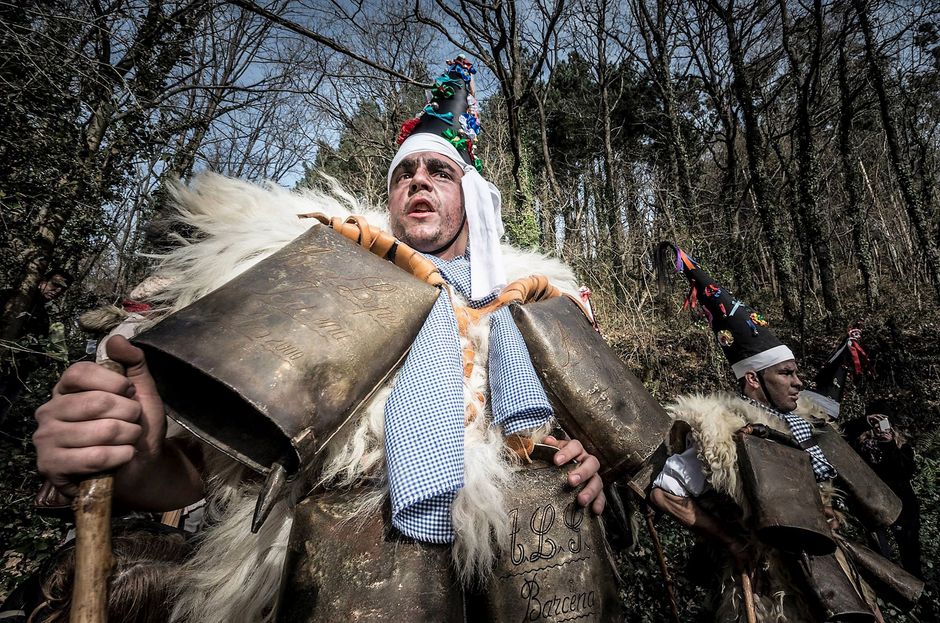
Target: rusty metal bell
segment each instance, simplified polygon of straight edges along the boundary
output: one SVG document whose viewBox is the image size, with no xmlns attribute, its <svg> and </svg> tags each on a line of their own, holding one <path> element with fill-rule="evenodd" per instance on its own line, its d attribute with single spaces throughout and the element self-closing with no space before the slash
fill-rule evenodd
<svg viewBox="0 0 940 623">
<path fill-rule="evenodd" d="M 846 573 L 834 554 L 820 556 L 803 555 L 801 567 L 808 585 L 824 615 L 825 623 L 870 623 L 875 621 L 874 614 Z"/>
<path fill-rule="evenodd" d="M 463 620 L 463 592 L 452 570 L 450 546 L 415 542 L 391 530 L 387 507 L 363 516 L 359 509 L 363 490 L 342 491 L 309 497 L 296 507 L 289 544 L 279 611 L 277 620 L 286 623 L 312 623 L 392 621 L 423 623 Z"/>
<path fill-rule="evenodd" d="M 567 485 L 566 475 L 572 466 L 556 467 L 552 460 L 556 448 L 537 444 L 531 456 L 532 462 L 516 474 L 516 484 L 506 495 L 510 521 L 510 542 L 506 544 L 482 595 L 468 601 L 469 621 L 504 623 L 523 621 L 579 621 L 622 622 L 618 589 L 619 578 L 604 534 L 601 518 L 576 503 L 576 491 Z"/>
<path fill-rule="evenodd" d="M 665 411 L 595 330 L 578 305 L 565 295 L 537 302 L 511 306 L 512 315 L 524 339 L 533 363 L 552 399 L 559 422 L 572 437 L 582 442 L 587 450 L 599 458 L 602 468 L 601 476 L 607 483 L 634 476 L 661 446 L 671 423 Z M 658 453 L 664 462 L 666 453 L 664 449 Z"/>
<path fill-rule="evenodd" d="M 805 551 L 814 555 L 826 555 L 835 551 L 836 546 L 827 523 L 808 455 L 803 451 L 747 434 L 738 436 L 737 443 L 738 464 L 744 488 L 752 507 L 753 520 L 758 537 L 764 542 L 788 552 Z"/>
<path fill-rule="evenodd" d="M 822 425 L 814 429 L 814 439 L 823 451 L 826 457 L 838 472 L 837 486 L 849 494 L 854 508 L 866 520 L 880 526 L 889 526 L 896 521 L 902 509 L 902 501 L 833 427 L 827 425 Z"/>
<path fill-rule="evenodd" d="M 315 225 L 291 243 L 218 289 L 164 319 L 132 341 L 144 350 L 159 391 L 175 420 L 198 437 L 260 473 L 283 469 L 288 478 L 313 460 L 320 449 L 387 378 L 405 356 L 440 291 L 323 225 Z"/>
<path fill-rule="evenodd" d="M 864 546 L 844 539 L 841 543 L 861 575 L 868 581 L 880 596 L 903 609 L 911 609 L 919 599 L 925 587 L 924 581 L 918 578 L 893 562 Z"/>
</svg>

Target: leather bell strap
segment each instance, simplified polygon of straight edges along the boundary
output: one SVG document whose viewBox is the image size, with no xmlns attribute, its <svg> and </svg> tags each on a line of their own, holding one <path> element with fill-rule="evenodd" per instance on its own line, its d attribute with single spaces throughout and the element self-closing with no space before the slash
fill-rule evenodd
<svg viewBox="0 0 940 623">
<path fill-rule="evenodd" d="M 593 324 L 592 315 L 579 299 L 564 292 L 549 282 L 548 278 L 542 275 L 532 275 L 514 281 L 508 284 L 492 302 L 485 306 L 475 310 L 481 314 L 490 313 L 502 307 L 513 303 L 524 304 L 542 301 L 561 296 L 565 296 L 575 303 L 589 321 Z"/>
<path fill-rule="evenodd" d="M 432 262 L 410 247 L 394 238 L 391 234 L 368 224 L 365 218 L 360 216 L 340 217 L 329 217 L 322 213 L 298 214 L 298 218 L 314 218 L 375 254 L 391 261 L 399 267 L 425 282 L 438 287 L 444 286 L 445 281 Z M 526 304 L 566 295 L 575 303 L 589 321 L 593 322 L 592 315 L 580 300 L 563 292 L 548 281 L 547 277 L 540 275 L 532 275 L 512 282 L 503 289 L 494 301 L 484 307 L 473 310 L 474 316 L 479 317 L 513 303 Z"/>
<path fill-rule="evenodd" d="M 393 262 L 397 266 L 430 285 L 440 287 L 444 285 L 444 280 L 432 262 L 410 247 L 394 238 L 391 234 L 372 226 L 362 216 L 351 216 L 347 218 L 337 217 L 332 218 L 322 213 L 298 214 L 298 218 L 313 218 L 378 256 Z"/>
</svg>

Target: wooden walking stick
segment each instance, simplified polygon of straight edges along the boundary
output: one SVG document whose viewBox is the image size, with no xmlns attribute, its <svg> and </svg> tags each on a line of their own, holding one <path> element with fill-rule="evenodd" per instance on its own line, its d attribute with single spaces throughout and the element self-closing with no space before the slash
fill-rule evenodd
<svg viewBox="0 0 940 623">
<path fill-rule="evenodd" d="M 114 478 L 111 472 L 88 477 L 80 483 L 78 493 L 73 502 L 76 534 L 75 547 L 75 569 L 69 623 L 107 623 L 107 590 L 112 561 L 110 521 Z M 111 360 L 107 360 L 99 364 L 123 375 L 125 371 L 123 366 Z"/>
<path fill-rule="evenodd" d="M 73 586 L 70 623 L 105 623 L 107 618 L 107 584 L 112 564 L 110 525 L 113 484 L 113 474 L 103 474 L 88 478 L 80 483 L 78 494 L 73 502 L 76 530 L 75 557 L 75 574 Z"/>
<path fill-rule="evenodd" d="M 663 577 L 669 602 L 672 618 L 675 623 L 680 623 L 677 601 L 674 588 L 674 583 L 669 572 L 661 542 L 653 521 L 654 515 L 652 508 L 644 502 L 641 502 L 645 509 L 645 517 L 647 527 L 654 545 L 654 550 L 656 554 L 659 567 Z"/>
<path fill-rule="evenodd" d="M 740 574 L 740 579 L 744 601 L 747 623 L 757 623 L 757 619 L 755 607 L 754 596 L 750 577 L 747 571 L 742 571 Z"/>
</svg>

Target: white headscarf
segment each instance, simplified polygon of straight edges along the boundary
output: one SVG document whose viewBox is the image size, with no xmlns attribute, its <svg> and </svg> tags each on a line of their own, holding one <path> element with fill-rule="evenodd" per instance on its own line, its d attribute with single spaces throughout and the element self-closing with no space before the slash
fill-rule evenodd
<svg viewBox="0 0 940 623">
<path fill-rule="evenodd" d="M 501 195 L 496 186 L 485 180 L 473 166 L 466 163 L 452 144 L 441 136 L 425 132 L 411 134 L 401 145 L 389 168 L 387 181 L 390 192 L 392 173 L 405 157 L 418 152 L 432 152 L 448 157 L 461 167 L 464 173 L 461 181 L 469 230 L 471 273 L 471 299 L 480 299 L 505 286 L 507 282 L 500 247 L 500 239 L 504 232 L 501 214 Z"/>
</svg>

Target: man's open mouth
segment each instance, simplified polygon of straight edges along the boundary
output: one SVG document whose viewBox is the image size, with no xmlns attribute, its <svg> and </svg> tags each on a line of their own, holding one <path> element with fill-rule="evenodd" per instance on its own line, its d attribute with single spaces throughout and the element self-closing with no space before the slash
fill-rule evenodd
<svg viewBox="0 0 940 623">
<path fill-rule="evenodd" d="M 416 214 L 420 214 L 431 213 L 435 212 L 432 206 L 427 200 L 422 199 L 418 199 L 413 202 L 408 211 L 408 215 Z"/>
</svg>

